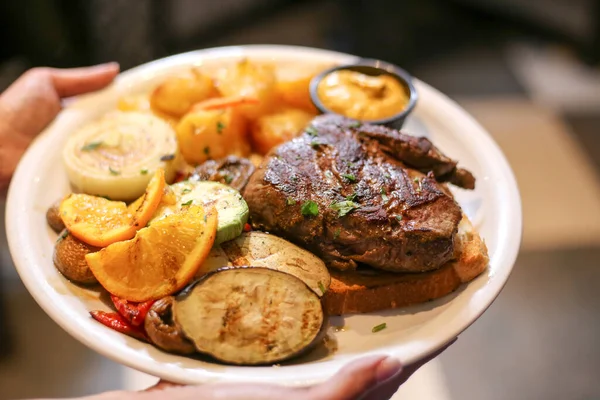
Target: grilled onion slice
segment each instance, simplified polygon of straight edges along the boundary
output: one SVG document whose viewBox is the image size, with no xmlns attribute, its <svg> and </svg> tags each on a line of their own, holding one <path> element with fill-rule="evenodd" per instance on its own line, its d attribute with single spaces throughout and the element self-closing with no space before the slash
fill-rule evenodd
<svg viewBox="0 0 600 400">
<path fill-rule="evenodd" d="M 142 195 L 156 170 L 160 168 L 164 168 L 166 181 L 171 182 L 174 178 L 180 158 L 177 147 L 176 136 L 172 127 L 161 119 L 148 113 L 126 112 L 116 112 L 110 113 L 98 120 L 84 126 L 69 138 L 63 150 L 63 158 L 67 173 L 74 190 L 88 194 L 107 197 L 113 200 L 130 201 Z"/>
<path fill-rule="evenodd" d="M 325 326 L 325 317 L 319 297 L 304 282 L 292 275 L 271 269 L 256 267 L 240 267 L 236 268 L 225 268 L 206 275 L 190 286 L 179 295 L 173 305 L 173 312 L 176 323 L 199 352 L 207 354 L 222 362 L 240 365 L 255 365 L 275 363 L 297 356 L 309 349 L 318 341 Z"/>
</svg>

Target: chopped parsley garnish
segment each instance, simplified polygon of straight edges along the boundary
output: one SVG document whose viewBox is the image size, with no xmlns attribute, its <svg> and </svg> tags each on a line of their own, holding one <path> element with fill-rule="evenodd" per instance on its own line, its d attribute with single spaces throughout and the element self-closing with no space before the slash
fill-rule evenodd
<svg viewBox="0 0 600 400">
<path fill-rule="evenodd" d="M 310 126 L 306 128 L 305 132 L 309 135 L 313 137 L 319 136 L 318 135 L 318 131 L 312 126 Z"/>
<path fill-rule="evenodd" d="M 316 148 L 321 144 L 318 140 L 312 140 L 310 144 L 312 146 L 310 147 Z"/>
<path fill-rule="evenodd" d="M 385 173 L 384 176 L 386 179 L 390 179 L 391 177 L 391 175 L 387 173 Z"/>
<path fill-rule="evenodd" d="M 81 148 L 81 151 L 85 151 L 86 152 L 94 150 L 103 144 L 103 142 L 101 141 L 95 141 L 97 142 L 92 142 L 85 145 Z"/>
<path fill-rule="evenodd" d="M 296 182 L 298 178 L 296 177 L 298 176 L 293 175 L 291 176 L 291 180 L 295 182 L 295 180 Z"/>
<path fill-rule="evenodd" d="M 324 286 L 320 280 L 318 283 L 319 289 L 323 292 L 321 293 L 325 294 L 326 290 Z"/>
<path fill-rule="evenodd" d="M 357 195 L 358 194 L 354 193 L 353 194 L 346 196 L 346 200 L 349 201 L 354 201 L 356 199 Z"/>
<path fill-rule="evenodd" d="M 403 218 L 402 215 L 396 215 L 395 217 L 398 221 L 402 221 Z"/>
<path fill-rule="evenodd" d="M 175 155 L 173 154 L 167 154 L 169 155 L 164 155 L 159 159 L 162 161 L 170 161 L 174 159 L 175 157 Z"/>
<path fill-rule="evenodd" d="M 203 150 L 204 154 L 208 155 L 210 151 L 210 149 L 207 145 Z"/>
<path fill-rule="evenodd" d="M 120 171 L 116 170 L 109 166 L 109 172 L 113 175 L 120 175 Z"/>
<path fill-rule="evenodd" d="M 193 200 L 189 200 L 186 202 L 182 203 L 182 206 L 190 206 L 192 204 Z"/>
<path fill-rule="evenodd" d="M 325 171 L 325 176 L 330 179 L 333 179 L 333 174 L 330 170 L 326 170 L 328 171 Z"/>
<path fill-rule="evenodd" d="M 416 192 L 419 193 L 421 192 L 421 185 L 422 183 L 420 182 L 418 177 L 415 177 L 413 180 L 414 182 L 419 184 L 419 187 L 416 188 Z"/>
<path fill-rule="evenodd" d="M 341 232 L 341 228 L 339 228 L 334 232 L 333 237 L 334 241 L 335 240 L 340 236 Z"/>
<path fill-rule="evenodd" d="M 352 201 L 350 201 L 346 200 L 346 201 L 337 202 L 330 205 L 330 206 L 333 210 L 338 211 L 338 217 L 342 217 L 346 215 L 350 212 L 355 209 L 360 208 L 360 205 Z"/>
<path fill-rule="evenodd" d="M 386 202 L 387 202 L 389 198 L 388 198 L 385 188 L 382 186 L 380 190 L 381 196 L 382 194 L 382 199 Z"/>
<path fill-rule="evenodd" d="M 317 203 L 313 201 L 309 200 L 302 204 L 301 210 L 301 214 L 304 216 L 317 216 L 319 212 Z"/>
<path fill-rule="evenodd" d="M 69 235 L 69 231 L 65 229 L 62 233 L 57 240 L 57 242 L 63 240 Z"/>
<path fill-rule="evenodd" d="M 372 328 L 372 333 L 375 333 L 380 331 L 386 328 L 387 326 L 386 322 L 381 324 L 377 325 Z"/>
<path fill-rule="evenodd" d="M 296 203 L 297 202 L 293 199 L 289 197 L 288 197 L 286 201 L 287 205 L 295 205 Z"/>
<path fill-rule="evenodd" d="M 219 133 L 220 135 L 225 127 L 225 124 L 223 122 L 219 121 L 218 121 L 216 125 L 218 135 Z"/>
<path fill-rule="evenodd" d="M 360 121 L 356 121 L 351 123 L 348 125 L 350 128 L 358 128 L 362 126 L 362 123 Z"/>
<path fill-rule="evenodd" d="M 140 172 L 141 175 L 147 175 L 148 173 L 148 169 L 144 168 L 145 169 L 141 169 Z"/>
<path fill-rule="evenodd" d="M 182 194 L 186 194 L 191 192 L 191 189 L 187 188 L 186 188 L 182 190 Z"/>
<path fill-rule="evenodd" d="M 356 178 L 355 175 L 351 174 L 343 174 L 341 175 L 349 181 L 352 182 L 356 182 Z"/>
<path fill-rule="evenodd" d="M 228 184 L 229 184 L 233 181 L 233 177 L 230 175 L 226 175 L 224 178 L 225 182 Z"/>
</svg>

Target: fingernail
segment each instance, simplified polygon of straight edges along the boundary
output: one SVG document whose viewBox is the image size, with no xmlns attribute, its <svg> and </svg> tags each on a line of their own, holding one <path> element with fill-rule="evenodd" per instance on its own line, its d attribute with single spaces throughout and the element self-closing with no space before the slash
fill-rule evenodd
<svg viewBox="0 0 600 400">
<path fill-rule="evenodd" d="M 402 366 L 399 360 L 393 357 L 386 357 L 377 367 L 376 376 L 378 382 L 382 382 L 387 380 L 398 373 L 402 370 Z"/>
</svg>

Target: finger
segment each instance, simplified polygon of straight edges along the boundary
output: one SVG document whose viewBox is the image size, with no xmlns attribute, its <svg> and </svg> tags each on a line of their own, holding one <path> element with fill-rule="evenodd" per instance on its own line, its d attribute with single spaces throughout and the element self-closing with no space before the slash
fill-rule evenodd
<svg viewBox="0 0 600 400">
<path fill-rule="evenodd" d="M 182 400 L 187 399 L 206 399 L 241 400 L 300 400 L 313 399 L 308 397 L 304 397 L 306 392 L 298 388 L 292 388 L 278 385 L 243 383 L 230 384 L 208 384 L 197 386 L 168 387 L 161 391 L 153 390 L 148 392 L 140 393 L 140 400 L 151 400 L 174 399 Z"/>
<path fill-rule="evenodd" d="M 19 135 L 30 140 L 52 121 L 61 109 L 60 99 L 54 87 L 47 68 L 34 68 L 23 74 L 0 95 L 0 115 L 4 123 L 12 133 L 11 138 Z"/>
<path fill-rule="evenodd" d="M 415 372 L 430 361 L 437 357 L 453 344 L 457 340 L 456 338 L 435 352 L 428 356 L 411 364 L 404 367 L 401 372 L 381 384 L 368 393 L 362 400 L 376 400 L 389 399 L 398 391 L 399 387 L 405 383 Z"/>
<path fill-rule="evenodd" d="M 157 383 L 143 390 L 143 392 L 148 392 L 158 390 L 163 390 L 169 388 L 183 386 L 183 385 L 162 380 L 159 380 Z"/>
<path fill-rule="evenodd" d="M 101 89 L 111 83 L 119 72 L 119 64 L 115 63 L 109 63 L 88 67 L 65 69 L 59 69 L 49 68 L 48 71 L 51 77 L 55 89 L 60 98 L 73 96 L 90 92 Z"/>
<path fill-rule="evenodd" d="M 308 389 L 310 395 L 306 398 L 329 400 L 338 400 L 355 399 L 364 394 L 380 383 L 399 373 L 402 369 L 400 362 L 394 358 L 383 356 L 373 356 L 360 359 L 349 364 L 340 370 L 333 378 L 326 382 Z"/>
<path fill-rule="evenodd" d="M 346 366 L 335 375 L 331 380 L 316 386 L 305 388 L 293 388 L 276 385 L 258 384 L 245 384 L 225 385 L 221 384 L 211 385 L 204 385 L 200 387 L 188 387 L 171 389 L 164 395 L 177 393 L 178 398 L 192 398 L 195 394 L 196 398 L 209 398 L 233 400 L 269 400 L 273 399 L 300 400 L 353 400 L 381 381 L 384 381 L 401 369 L 398 361 L 384 356 L 374 356 L 360 359 Z"/>
</svg>

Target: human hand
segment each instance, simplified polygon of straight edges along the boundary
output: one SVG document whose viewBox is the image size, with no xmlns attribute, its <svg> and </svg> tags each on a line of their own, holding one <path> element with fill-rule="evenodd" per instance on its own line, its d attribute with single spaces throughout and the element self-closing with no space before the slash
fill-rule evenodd
<svg viewBox="0 0 600 400">
<path fill-rule="evenodd" d="M 67 69 L 41 68 L 34 68 L 26 72 L 0 95 L 0 192 L 7 186 L 19 160 L 30 143 L 56 116 L 62 107 L 61 99 L 98 90 L 110 84 L 119 71 L 119 66 L 115 63 L 109 63 L 90 67 Z"/>
<path fill-rule="evenodd" d="M 307 387 L 287 387 L 275 385 L 259 384 L 209 384 L 197 386 L 183 386 L 163 381 L 152 387 L 142 392 L 113 392 L 84 399 L 88 400 L 154 400 L 163 399 L 184 400 L 191 399 L 214 400 L 218 399 L 235 400 L 349 400 L 359 399 L 364 400 L 383 400 L 391 398 L 402 384 L 408 380 L 418 369 L 440 354 L 455 341 L 453 341 L 429 356 L 411 365 L 402 367 L 398 360 L 384 356 L 372 356 L 359 359 L 347 365 L 329 380 L 323 383 Z"/>
</svg>

